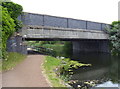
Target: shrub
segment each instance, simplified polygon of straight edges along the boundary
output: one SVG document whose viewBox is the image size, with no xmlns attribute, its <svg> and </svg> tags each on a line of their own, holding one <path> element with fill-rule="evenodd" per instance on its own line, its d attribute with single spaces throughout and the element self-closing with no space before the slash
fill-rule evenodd
<svg viewBox="0 0 120 89">
<path fill-rule="evenodd" d="M 108 31 L 111 43 L 111 50 L 112 54 L 117 56 L 120 55 L 120 21 L 114 21 L 113 23 L 112 21 L 111 28 L 107 28 L 107 32 Z"/>
</svg>

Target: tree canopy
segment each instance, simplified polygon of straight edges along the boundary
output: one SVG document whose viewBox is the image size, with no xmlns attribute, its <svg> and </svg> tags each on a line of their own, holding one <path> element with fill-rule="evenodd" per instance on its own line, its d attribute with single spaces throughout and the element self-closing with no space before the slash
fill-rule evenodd
<svg viewBox="0 0 120 89">
<path fill-rule="evenodd" d="M 120 21 L 114 21 L 113 23 L 112 21 L 111 27 L 112 28 L 108 29 L 109 34 L 111 43 L 111 51 L 113 55 L 120 55 Z"/>
<path fill-rule="evenodd" d="M 11 2 L 3 2 L 2 5 L 3 7 L 7 8 L 8 11 L 11 17 L 11 18 L 15 19 L 16 18 L 21 14 L 23 9 L 21 5 Z"/>
<path fill-rule="evenodd" d="M 1 20 L 2 18 L 1 23 L 2 23 L 1 26 L 1 30 L 0 28 L 1 34 L 2 35 L 0 35 L 2 39 L 2 46 L 1 44 L 2 52 L 2 58 L 5 59 L 6 57 L 6 49 L 7 39 L 16 31 L 22 27 L 22 26 L 21 22 L 16 18 L 22 13 L 22 6 L 19 5 L 12 2 L 2 2 L 2 6 L 0 6 L 1 9 L 2 7 L 2 13 L 1 11 L 2 15 Z"/>
<path fill-rule="evenodd" d="M 22 25 L 21 21 L 20 21 L 17 19 L 20 14 L 22 14 L 22 10 L 23 10 L 22 6 L 13 2 L 2 2 L 2 6 L 5 8 L 7 8 L 7 10 L 11 17 L 12 18 L 14 19 L 14 22 L 16 26 L 15 25 L 15 29 L 17 32 L 20 28 L 21 30 Z"/>
</svg>

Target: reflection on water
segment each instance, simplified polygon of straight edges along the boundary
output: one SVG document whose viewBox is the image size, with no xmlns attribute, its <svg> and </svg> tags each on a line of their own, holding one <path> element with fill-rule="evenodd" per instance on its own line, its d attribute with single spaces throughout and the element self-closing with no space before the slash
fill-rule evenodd
<svg viewBox="0 0 120 89">
<path fill-rule="evenodd" d="M 74 73 L 71 79 L 73 80 L 84 81 L 98 81 L 100 81 L 96 83 L 98 84 L 97 87 L 118 87 L 118 83 L 120 82 L 119 80 L 119 76 L 118 75 L 120 71 L 118 69 L 118 63 L 120 63 L 119 61 L 120 57 L 114 57 L 109 54 L 105 53 L 85 53 L 81 52 L 83 53 L 73 53 L 72 58 L 70 59 L 76 60 L 82 63 L 92 64 L 92 67 L 86 67 L 80 68 L 76 70 L 74 70 Z M 78 84 L 82 82 L 77 82 Z"/>
<path fill-rule="evenodd" d="M 81 67 L 78 69 L 74 70 L 74 73 L 72 77 L 71 76 L 71 80 L 77 81 L 76 83 L 72 84 L 73 87 L 77 89 L 78 85 L 88 86 L 90 83 L 93 84 L 93 85 L 90 85 L 93 86 L 95 84 L 97 84 L 94 86 L 100 87 L 118 87 L 118 83 L 120 83 L 119 75 L 118 77 L 120 71 L 118 67 L 118 63 L 120 63 L 120 57 L 114 57 L 107 53 L 102 53 L 82 52 L 76 53 L 78 52 L 70 54 L 66 53 L 62 53 L 60 54 L 58 53 L 59 56 L 63 56 L 71 58 L 73 60 L 79 61 L 81 63 L 92 64 L 92 66 L 90 67 Z M 86 84 L 82 84 L 85 83 L 89 83 L 88 85 Z M 86 88 L 84 89 L 88 89 L 90 88 Z M 82 89 L 81 87 L 80 89 Z"/>
</svg>

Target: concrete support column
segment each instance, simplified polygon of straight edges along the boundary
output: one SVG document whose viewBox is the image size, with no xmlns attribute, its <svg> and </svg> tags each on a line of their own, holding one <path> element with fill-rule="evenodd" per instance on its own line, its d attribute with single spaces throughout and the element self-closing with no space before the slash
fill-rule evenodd
<svg viewBox="0 0 120 89">
<path fill-rule="evenodd" d="M 105 40 L 82 40 L 78 41 L 74 41 L 72 42 L 73 44 L 73 53 L 78 52 L 104 52 L 109 53 L 110 52 L 109 47 L 109 41 Z"/>
</svg>

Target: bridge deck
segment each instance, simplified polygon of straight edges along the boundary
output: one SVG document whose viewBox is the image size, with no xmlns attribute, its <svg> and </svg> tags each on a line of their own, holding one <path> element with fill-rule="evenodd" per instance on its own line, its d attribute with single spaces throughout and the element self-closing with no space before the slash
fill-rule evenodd
<svg viewBox="0 0 120 89">
<path fill-rule="evenodd" d="M 51 39 L 55 38 L 60 39 L 109 39 L 108 33 L 107 35 L 104 31 L 97 30 L 93 30 L 81 29 L 65 28 L 58 27 L 44 26 L 37 26 L 29 25 L 25 27 L 22 29 L 22 34 L 23 38 L 32 39 L 30 38 L 36 39 L 40 39 L 38 38 L 43 39 Z"/>
</svg>

